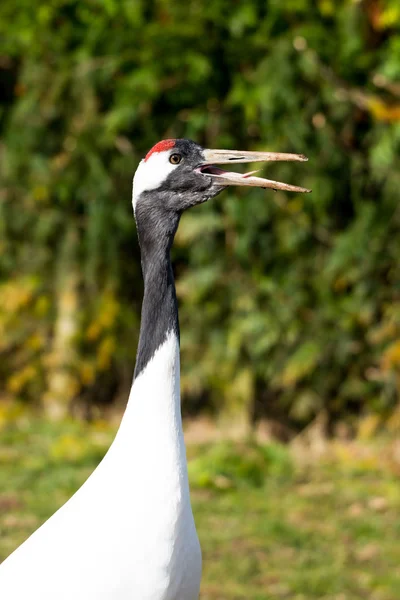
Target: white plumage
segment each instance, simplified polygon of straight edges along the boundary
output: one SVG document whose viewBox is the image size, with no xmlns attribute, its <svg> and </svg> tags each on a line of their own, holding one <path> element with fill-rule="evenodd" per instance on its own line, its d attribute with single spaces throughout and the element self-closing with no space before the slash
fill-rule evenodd
<svg viewBox="0 0 400 600">
<path fill-rule="evenodd" d="M 126 412 L 116 438 L 106 456 L 91 476 L 72 498 L 7 559 L 0 568 L 0 599 L 5 600 L 178 600 L 194 600 L 198 599 L 201 571 L 201 553 L 191 510 L 180 406 L 179 375 L 179 345 L 176 337 L 172 332 L 142 373 L 134 380 Z"/>
</svg>

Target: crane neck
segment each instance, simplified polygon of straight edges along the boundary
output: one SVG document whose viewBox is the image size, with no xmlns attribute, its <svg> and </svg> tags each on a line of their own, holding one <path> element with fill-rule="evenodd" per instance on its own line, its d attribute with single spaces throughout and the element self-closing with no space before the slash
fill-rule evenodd
<svg viewBox="0 0 400 600">
<path fill-rule="evenodd" d="M 170 251 L 179 221 L 179 214 L 175 219 L 171 218 L 167 228 L 160 228 L 160 221 L 157 222 L 158 227 L 150 228 L 142 228 L 139 220 L 138 224 L 138 234 L 141 252 L 141 261 L 144 284 L 144 294 L 142 306 L 140 332 L 134 378 L 137 378 L 164 342 L 169 334 L 173 333 L 179 342 L 179 328 L 178 309 L 173 271 L 170 258 Z"/>
<path fill-rule="evenodd" d="M 154 514 L 162 514 L 165 498 L 175 498 L 178 505 L 190 506 L 180 400 L 180 371 L 178 310 L 173 273 L 170 257 L 170 250 L 179 220 L 178 216 L 172 230 L 161 226 L 159 218 L 150 226 L 149 218 L 154 216 L 154 211 L 141 214 L 136 211 L 137 227 L 141 253 L 141 261 L 144 283 L 144 292 L 141 315 L 140 334 L 133 382 L 127 406 L 113 447 L 135 465 L 134 473 L 135 485 L 147 492 L 135 500 L 137 507 L 142 502 L 147 506 L 150 496 L 155 503 Z"/>
</svg>

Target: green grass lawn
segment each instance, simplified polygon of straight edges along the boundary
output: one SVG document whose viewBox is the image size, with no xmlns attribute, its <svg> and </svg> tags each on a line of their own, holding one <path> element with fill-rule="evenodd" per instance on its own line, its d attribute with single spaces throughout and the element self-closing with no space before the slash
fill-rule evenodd
<svg viewBox="0 0 400 600">
<path fill-rule="evenodd" d="M 400 480 L 387 469 L 381 469 L 378 462 L 353 459 L 325 461 L 307 468 L 294 465 L 288 451 L 277 445 L 263 447 L 250 443 L 235 444 L 226 442 L 215 445 L 189 446 L 193 507 L 203 552 L 202 599 L 257 600 L 287 598 L 291 600 L 309 599 L 344 600 L 398 600 L 400 596 Z M 77 489 L 102 457 L 113 436 L 112 428 L 104 424 L 87 426 L 71 423 L 51 425 L 40 422 L 28 423 L 0 432 L 0 561 L 4 558 Z"/>
</svg>

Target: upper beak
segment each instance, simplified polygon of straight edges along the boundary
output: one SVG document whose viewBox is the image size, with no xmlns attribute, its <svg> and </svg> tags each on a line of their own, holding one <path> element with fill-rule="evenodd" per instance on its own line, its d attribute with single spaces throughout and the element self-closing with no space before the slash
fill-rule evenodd
<svg viewBox="0 0 400 600">
<path fill-rule="evenodd" d="M 282 153 L 241 151 L 233 150 L 216 150 L 206 149 L 202 151 L 206 160 L 198 167 L 198 171 L 213 178 L 215 182 L 223 186 L 231 185 L 246 186 L 251 186 L 296 192 L 310 192 L 311 190 L 301 187 L 291 185 L 271 180 L 252 176 L 258 171 L 254 171 L 244 174 L 226 171 L 213 166 L 214 164 L 245 163 L 275 161 L 308 161 L 307 157 L 303 155 Z"/>
</svg>

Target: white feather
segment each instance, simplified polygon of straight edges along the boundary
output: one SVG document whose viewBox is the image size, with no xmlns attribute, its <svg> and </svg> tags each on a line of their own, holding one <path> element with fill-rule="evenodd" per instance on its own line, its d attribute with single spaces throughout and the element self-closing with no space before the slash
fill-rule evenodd
<svg viewBox="0 0 400 600">
<path fill-rule="evenodd" d="M 174 153 L 173 147 L 171 150 L 166 150 L 159 152 L 153 152 L 148 158 L 141 161 L 135 173 L 133 180 L 132 202 L 134 211 L 135 211 L 137 201 L 142 192 L 157 189 L 165 181 L 168 176 L 178 165 L 170 163 L 169 160 L 170 155 Z"/>
<path fill-rule="evenodd" d="M 180 406 L 179 343 L 172 331 L 143 371 L 134 381 L 127 408 L 117 435 L 105 458 L 77 493 L 0 566 L 0 598 L 6 600 L 160 600 L 198 600 L 201 572 L 201 554 L 191 509 Z"/>
</svg>

